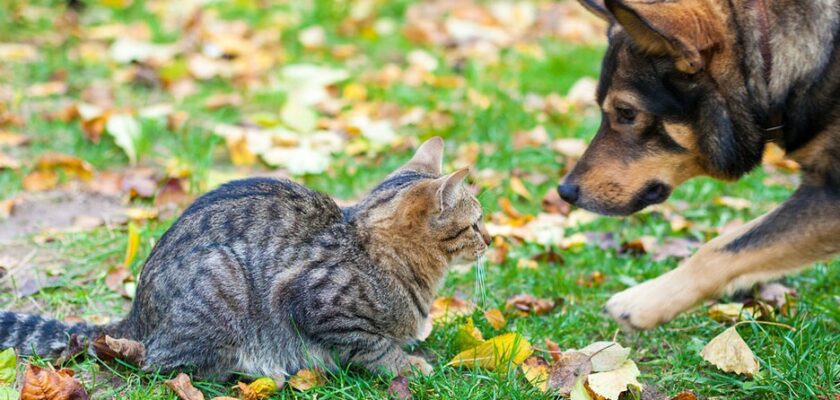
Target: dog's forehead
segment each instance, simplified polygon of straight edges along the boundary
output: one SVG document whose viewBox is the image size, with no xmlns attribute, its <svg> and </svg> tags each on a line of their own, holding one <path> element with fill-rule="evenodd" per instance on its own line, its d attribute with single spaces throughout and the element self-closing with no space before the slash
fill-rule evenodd
<svg viewBox="0 0 840 400">
<path fill-rule="evenodd" d="M 609 95 L 616 93 L 623 93 L 627 94 L 634 93 L 636 98 L 640 99 L 661 87 L 664 76 L 668 71 L 673 70 L 673 61 L 663 57 L 652 56 L 645 54 L 634 45 L 629 35 L 619 27 L 610 37 L 609 45 L 602 62 L 602 68 L 597 93 L 597 102 L 603 107 L 606 100 L 617 97 Z"/>
</svg>

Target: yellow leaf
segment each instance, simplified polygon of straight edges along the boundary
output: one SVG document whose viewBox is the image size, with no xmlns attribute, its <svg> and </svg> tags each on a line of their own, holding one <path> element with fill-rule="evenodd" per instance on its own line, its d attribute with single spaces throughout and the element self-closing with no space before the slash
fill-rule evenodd
<svg viewBox="0 0 840 400">
<path fill-rule="evenodd" d="M 506 372 L 511 364 L 518 365 L 522 363 L 533 351 L 528 341 L 521 335 L 514 333 L 508 333 L 490 339 L 479 345 L 474 348 L 464 351 L 455 356 L 447 365 L 452 366 L 461 366 L 482 368 L 490 370 L 496 369 L 502 372 Z"/>
<path fill-rule="evenodd" d="M 362 85 L 358 83 L 349 83 L 344 87 L 343 92 L 343 97 L 350 101 L 363 101 L 367 96 L 367 92 L 366 88 Z"/>
<path fill-rule="evenodd" d="M 747 376 L 751 376 L 759 371 L 759 364 L 752 351 L 733 326 L 725 330 L 713 339 L 705 346 L 701 352 L 703 359 L 711 363 L 720 369 L 725 372 L 734 372 L 737 374 L 743 374 Z"/>
<path fill-rule="evenodd" d="M 542 392 L 546 392 L 548 388 L 548 381 L 549 377 L 548 370 L 548 365 L 546 361 L 540 357 L 532 356 L 525 360 L 521 367 L 527 381 Z"/>
<path fill-rule="evenodd" d="M 290 386 L 299 391 L 304 391 L 321 386 L 326 383 L 326 380 L 320 371 L 311 369 L 301 369 L 293 376 L 289 378 L 288 382 Z"/>
<path fill-rule="evenodd" d="M 751 314 L 749 310 L 743 310 L 743 303 L 726 303 L 724 304 L 716 304 L 710 307 L 708 311 L 708 316 L 716 321 L 724 323 L 730 322 L 731 323 L 737 322 L 741 317 L 742 311 L 748 319 Z"/>
<path fill-rule="evenodd" d="M 457 317 L 469 315 L 475 310 L 475 304 L 469 301 L 460 299 L 456 297 L 440 297 L 434 300 L 429 314 L 435 323 L 446 323 Z"/>
<path fill-rule="evenodd" d="M 490 309 L 485 312 L 484 315 L 490 325 L 496 330 L 501 329 L 506 326 L 506 320 L 502 313 L 497 309 Z"/>
<path fill-rule="evenodd" d="M 570 392 L 570 400 L 593 400 L 586 388 L 584 382 L 586 377 L 580 377 L 575 381 L 575 385 L 572 388 Z"/>
<path fill-rule="evenodd" d="M 475 328 L 472 318 L 468 318 L 466 323 L 461 325 L 456 332 L 453 342 L 454 347 L 459 351 L 461 351 L 476 347 L 485 341 L 481 332 L 481 331 Z"/>
<path fill-rule="evenodd" d="M 245 400 L 257 400 L 266 399 L 277 391 L 278 387 L 274 379 L 267 377 L 262 377 L 248 384 L 241 382 L 238 383 L 238 387 L 242 395 Z"/>
<path fill-rule="evenodd" d="M 129 223 L 128 230 L 128 243 L 127 243 L 125 259 L 123 265 L 127 268 L 130 266 L 136 256 L 137 251 L 139 247 L 140 238 L 139 233 L 137 226 L 133 223 Z"/>
<path fill-rule="evenodd" d="M 519 195 L 528 200 L 532 200 L 532 195 L 525 186 L 521 179 L 517 177 L 512 177 L 510 181 L 510 187 L 513 192 Z"/>
<path fill-rule="evenodd" d="M 635 363 L 631 360 L 626 360 L 622 365 L 615 369 L 609 371 L 590 374 L 588 378 L 588 386 L 594 393 L 601 397 L 611 400 L 618 400 L 620 394 L 626 391 L 629 384 L 641 388 L 642 384 L 638 382 L 637 378 L 640 373 Z"/>
<path fill-rule="evenodd" d="M 130 208 L 125 210 L 125 215 L 131 219 L 131 220 L 138 221 L 155 219 L 159 216 L 159 211 L 155 209 L 141 208 L 134 207 L 136 208 Z"/>
</svg>

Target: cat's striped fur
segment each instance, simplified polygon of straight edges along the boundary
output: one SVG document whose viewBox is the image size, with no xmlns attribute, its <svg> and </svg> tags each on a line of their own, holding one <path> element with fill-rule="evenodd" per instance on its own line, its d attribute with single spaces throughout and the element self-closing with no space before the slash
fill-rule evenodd
<svg viewBox="0 0 840 400">
<path fill-rule="evenodd" d="M 146 346 L 146 368 L 166 371 L 188 367 L 205 374 L 244 373 L 252 375 L 282 377 L 308 367 L 332 368 L 346 362 L 375 371 L 402 372 L 414 366 L 427 373 L 429 366 L 423 359 L 407 355 L 401 348 L 423 330 L 432 300 L 450 262 L 456 258 L 475 259 L 485 251 L 490 238 L 483 227 L 480 203 L 461 185 L 467 170 L 440 177 L 443 141 L 436 137 L 423 144 L 411 161 L 388 177 L 356 205 L 342 210 L 327 196 L 286 180 L 250 179 L 230 183 L 199 198 L 162 237 L 145 263 L 131 312 L 124 320 L 111 326 L 67 325 L 50 319 L 0 312 L 0 339 L 5 347 L 15 347 L 24 352 L 50 356 L 63 348 L 70 332 L 94 337 L 102 334 L 139 340 Z"/>
</svg>

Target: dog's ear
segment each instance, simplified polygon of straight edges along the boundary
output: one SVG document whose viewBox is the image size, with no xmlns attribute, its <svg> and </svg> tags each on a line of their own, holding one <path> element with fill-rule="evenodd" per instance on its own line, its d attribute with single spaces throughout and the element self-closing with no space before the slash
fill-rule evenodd
<svg viewBox="0 0 840 400">
<path fill-rule="evenodd" d="M 698 143 L 701 153 L 705 155 L 707 172 L 715 178 L 727 180 L 736 180 L 760 164 L 762 158 L 766 137 L 763 130 L 755 126 L 738 126 L 734 121 L 751 121 L 750 116 L 746 110 L 733 109 L 725 105 L 721 98 L 703 105 L 697 111 L 699 115 L 697 121 Z M 739 112 L 744 115 L 730 115 Z"/>
<path fill-rule="evenodd" d="M 675 58 L 677 69 L 684 73 L 695 74 L 705 67 L 703 52 L 713 47 L 721 38 L 721 28 L 708 3 L 703 0 L 681 0 L 666 2 L 639 2 L 631 0 L 605 0 L 605 6 L 614 17 L 618 24 L 626 30 L 635 44 L 648 53 L 658 55 L 669 55 Z"/>
<path fill-rule="evenodd" d="M 611 22 L 611 16 L 605 5 L 604 0 L 578 0 L 579 3 L 593 14 L 598 17 L 606 21 Z"/>
</svg>

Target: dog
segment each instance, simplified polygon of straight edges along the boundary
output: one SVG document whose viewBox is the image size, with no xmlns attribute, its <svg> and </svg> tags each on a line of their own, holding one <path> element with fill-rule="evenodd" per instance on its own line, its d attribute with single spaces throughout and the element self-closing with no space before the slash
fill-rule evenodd
<svg viewBox="0 0 840 400">
<path fill-rule="evenodd" d="M 801 164 L 801 184 L 781 206 L 731 232 L 712 239 L 674 270 L 611 296 L 605 310 L 620 323 L 635 329 L 652 329 L 705 300 L 798 270 L 840 252 L 840 0 L 579 0 L 587 9 L 609 22 L 608 41 L 596 97 L 602 112 L 602 123 L 584 154 L 557 188 L 562 198 L 579 207 L 606 215 L 628 215 L 667 199 L 675 186 L 695 176 L 704 175 L 732 182 L 759 165 L 766 143 L 773 142 L 785 149 L 787 156 Z"/>
</svg>

